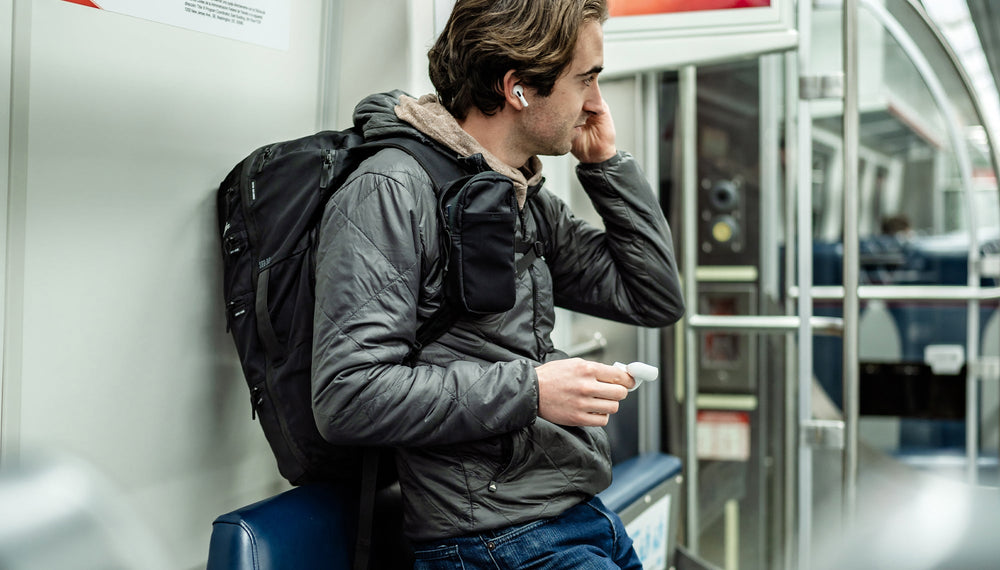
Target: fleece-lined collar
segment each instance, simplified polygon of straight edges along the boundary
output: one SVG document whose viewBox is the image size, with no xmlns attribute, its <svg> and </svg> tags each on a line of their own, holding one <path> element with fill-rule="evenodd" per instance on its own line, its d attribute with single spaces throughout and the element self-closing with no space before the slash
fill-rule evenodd
<svg viewBox="0 0 1000 570">
<path fill-rule="evenodd" d="M 399 96 L 399 102 L 395 107 L 395 112 L 398 118 L 406 122 L 433 139 L 445 145 L 462 156 L 481 154 L 489 166 L 494 170 L 508 177 L 513 181 L 519 208 L 524 206 L 528 187 L 539 184 L 541 177 L 542 163 L 533 155 L 522 169 L 517 169 L 508 165 L 482 147 L 477 140 L 461 128 L 456 120 L 438 100 L 434 94 L 428 94 L 417 99 L 404 95 Z"/>
</svg>

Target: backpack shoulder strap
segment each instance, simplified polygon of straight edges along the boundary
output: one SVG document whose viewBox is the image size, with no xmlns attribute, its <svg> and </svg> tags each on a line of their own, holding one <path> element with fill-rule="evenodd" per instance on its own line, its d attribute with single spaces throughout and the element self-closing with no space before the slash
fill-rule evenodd
<svg viewBox="0 0 1000 570">
<path fill-rule="evenodd" d="M 377 448 L 366 447 L 362 455 L 362 474 L 359 507 L 358 527 L 353 564 L 353 570 L 369 570 L 370 556 L 375 508 L 375 498 L 379 464 L 379 452 Z"/>
<path fill-rule="evenodd" d="M 412 156 L 421 166 L 431 179 L 436 193 L 440 192 L 453 181 L 469 173 L 459 160 L 458 156 L 428 138 L 421 139 L 401 136 L 381 139 L 365 143 L 364 146 L 376 149 L 389 147 L 401 150 Z"/>
<path fill-rule="evenodd" d="M 421 166 L 431 179 L 436 195 L 440 195 L 450 183 L 469 173 L 455 155 L 450 154 L 443 148 L 428 139 L 421 140 L 409 137 L 393 137 L 368 142 L 364 145 L 372 149 L 395 148 L 403 151 L 412 156 Z M 445 298 L 438 310 L 419 326 L 415 335 L 415 341 L 403 362 L 404 364 L 413 365 L 424 347 L 438 338 L 453 326 L 458 319 L 459 311 L 452 302 Z"/>
<path fill-rule="evenodd" d="M 549 222 L 541 208 L 536 197 L 530 196 L 526 199 L 525 207 L 530 213 L 535 222 L 536 228 L 535 242 L 519 241 L 517 250 L 523 254 L 517 266 L 517 271 L 519 275 L 538 258 L 548 261 L 548 255 L 552 249 L 551 240 L 551 230 Z"/>
<path fill-rule="evenodd" d="M 549 221 L 538 202 L 538 198 L 528 198 L 527 205 L 535 221 L 537 229 L 537 238 L 541 245 L 541 256 L 544 258 L 550 254 L 552 250 L 551 235 L 551 229 Z"/>
</svg>

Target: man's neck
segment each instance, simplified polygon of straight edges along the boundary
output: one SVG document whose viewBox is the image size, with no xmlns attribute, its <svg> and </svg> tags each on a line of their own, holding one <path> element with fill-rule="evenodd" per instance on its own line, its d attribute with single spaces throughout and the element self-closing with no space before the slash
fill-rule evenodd
<svg viewBox="0 0 1000 570">
<path fill-rule="evenodd" d="M 461 128 L 474 138 L 488 151 L 506 164 L 516 169 L 522 168 L 530 157 L 523 154 L 515 146 L 510 144 L 510 121 L 506 114 L 510 109 L 503 109 L 491 116 L 485 115 L 477 109 L 473 108 L 464 120 L 458 121 Z"/>
</svg>

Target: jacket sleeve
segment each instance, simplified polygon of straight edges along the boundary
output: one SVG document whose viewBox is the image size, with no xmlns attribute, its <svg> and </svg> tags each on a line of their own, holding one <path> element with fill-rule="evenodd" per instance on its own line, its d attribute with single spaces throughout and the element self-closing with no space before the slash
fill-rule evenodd
<svg viewBox="0 0 1000 570">
<path fill-rule="evenodd" d="M 674 324 L 683 314 L 684 308 L 670 230 L 658 202 L 634 159 L 626 153 L 621 153 L 600 164 L 582 164 L 577 167 L 577 175 L 605 226 L 602 230 L 574 217 L 565 204 L 550 194 L 543 208 L 551 227 L 553 246 L 549 255 L 549 263 L 553 276 L 556 306 L 604 318 L 641 326 L 656 327 Z"/>
<path fill-rule="evenodd" d="M 317 243 L 313 348 L 313 413 L 320 432 L 328 440 L 342 444 L 398 446 L 425 446 L 477 440 L 518 429 L 535 421 L 537 411 L 537 381 L 532 363 L 526 360 L 488 364 L 459 360 L 443 366 L 401 364 L 410 350 L 419 321 L 434 312 L 428 298 L 426 275 L 433 274 L 438 259 L 436 202 L 428 176 L 402 153 L 389 163 L 411 164 L 412 168 L 395 171 L 375 170 L 355 176 L 337 192 L 326 207 Z"/>
</svg>

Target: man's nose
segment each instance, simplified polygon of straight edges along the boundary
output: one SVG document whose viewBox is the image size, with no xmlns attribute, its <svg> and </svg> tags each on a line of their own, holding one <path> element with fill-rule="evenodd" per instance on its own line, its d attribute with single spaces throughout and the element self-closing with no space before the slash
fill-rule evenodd
<svg viewBox="0 0 1000 570">
<path fill-rule="evenodd" d="M 588 93 L 584 103 L 584 111 L 590 114 L 601 114 L 604 110 L 604 102 L 597 82 L 596 81 L 588 92 Z"/>
</svg>

